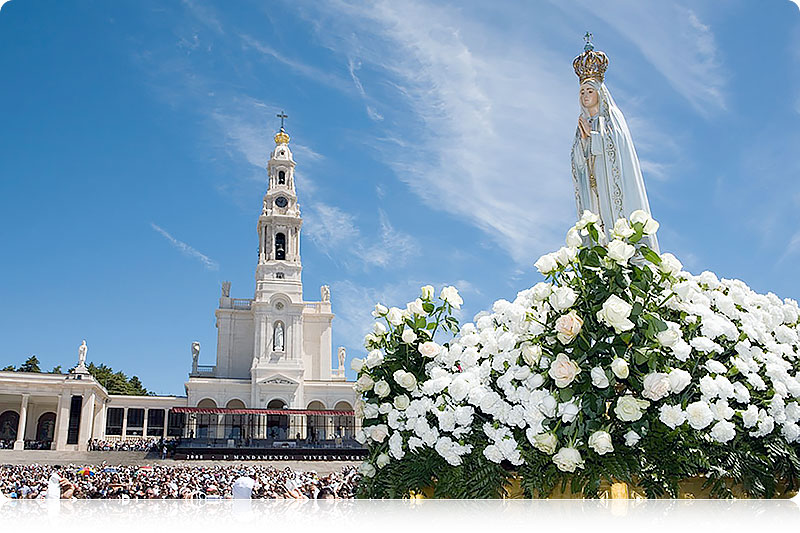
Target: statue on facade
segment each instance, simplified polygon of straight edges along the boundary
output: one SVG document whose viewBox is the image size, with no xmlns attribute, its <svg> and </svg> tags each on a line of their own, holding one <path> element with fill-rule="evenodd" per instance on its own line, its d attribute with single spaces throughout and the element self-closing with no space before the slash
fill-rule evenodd
<svg viewBox="0 0 800 533">
<path fill-rule="evenodd" d="M 574 59 L 573 68 L 580 81 L 579 101 L 581 110 L 572 149 L 572 171 L 579 218 L 585 209 L 597 214 L 606 239 L 610 240 L 617 219 L 629 217 L 635 210 L 642 210 L 651 215 L 639 162 L 625 118 L 617 106 L 604 82 L 604 75 L 610 61 L 604 52 L 595 50 L 588 32 L 585 37 L 586 44 L 583 53 Z M 642 242 L 655 251 L 659 251 L 656 236 L 643 237 Z"/>
<path fill-rule="evenodd" d="M 83 340 L 79 348 L 79 353 L 78 368 L 82 369 L 85 368 L 85 365 L 88 348 L 85 340 Z"/>
<path fill-rule="evenodd" d="M 274 341 L 273 345 L 274 347 L 274 351 L 284 351 L 284 330 L 282 322 L 278 322 L 275 327 L 274 337 Z"/>
<path fill-rule="evenodd" d="M 198 369 L 198 365 L 201 344 L 197 341 L 193 341 L 191 344 L 192 364 L 192 373 L 196 373 Z"/>
<path fill-rule="evenodd" d="M 344 346 L 340 346 L 337 353 L 338 359 L 338 368 L 340 369 L 344 369 L 344 364 L 346 356 L 346 350 Z"/>
<path fill-rule="evenodd" d="M 320 287 L 321 293 L 321 300 L 324 302 L 330 302 L 330 288 L 328 285 L 324 285 Z"/>
<path fill-rule="evenodd" d="M 231 283 L 230 281 L 223 281 L 222 284 L 222 297 L 230 297 L 230 293 Z"/>
</svg>

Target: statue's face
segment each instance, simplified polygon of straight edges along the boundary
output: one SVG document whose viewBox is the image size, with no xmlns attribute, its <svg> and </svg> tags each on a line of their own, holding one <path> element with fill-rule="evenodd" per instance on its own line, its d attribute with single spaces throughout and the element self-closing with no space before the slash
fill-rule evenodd
<svg viewBox="0 0 800 533">
<path fill-rule="evenodd" d="M 580 100 L 583 106 L 587 108 L 592 108 L 598 106 L 598 94 L 595 88 L 589 84 L 585 84 L 580 87 Z"/>
</svg>

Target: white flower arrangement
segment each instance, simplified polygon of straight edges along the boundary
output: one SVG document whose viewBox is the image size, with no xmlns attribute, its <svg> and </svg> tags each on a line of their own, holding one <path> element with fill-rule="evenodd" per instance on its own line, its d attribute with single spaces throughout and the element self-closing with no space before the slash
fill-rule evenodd
<svg viewBox="0 0 800 533">
<path fill-rule="evenodd" d="M 597 479 L 625 474 L 649 481 L 654 495 L 674 492 L 674 481 L 689 471 L 695 475 L 721 476 L 702 468 L 732 450 L 748 450 L 776 461 L 798 462 L 800 451 L 800 309 L 795 301 L 756 293 L 739 280 L 719 279 L 711 272 L 691 276 L 672 254 L 657 254 L 640 243 L 643 236 L 655 233 L 658 223 L 639 211 L 614 225 L 614 240 L 608 245 L 598 244 L 597 216 L 587 212 L 567 234 L 567 247 L 539 259 L 535 265 L 547 280 L 519 293 L 513 302 L 501 300 L 460 328 L 451 313 L 464 304 L 455 287 L 444 287 L 437 302 L 432 285 L 423 287 L 420 296 L 403 309 L 376 304 L 374 315 L 380 320 L 366 339 L 367 359 L 352 363 L 359 376 L 355 386 L 363 396 L 363 437 L 371 453 L 362 472 L 371 479 L 363 495 L 380 496 L 378 480 L 409 467 L 424 472 L 443 461 L 429 477 L 446 485 L 447 468 L 474 468 L 483 462 L 529 474 L 540 481 L 539 492 L 551 488 L 535 470 L 549 469 L 553 476 L 580 476 L 582 486 L 591 490 Z M 677 458 L 686 449 L 708 453 L 695 467 L 679 469 Z"/>
</svg>

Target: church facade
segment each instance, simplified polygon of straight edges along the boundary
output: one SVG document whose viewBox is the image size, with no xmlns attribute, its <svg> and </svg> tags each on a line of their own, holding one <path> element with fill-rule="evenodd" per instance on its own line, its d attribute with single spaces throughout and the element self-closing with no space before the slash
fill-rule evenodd
<svg viewBox="0 0 800 533">
<path fill-rule="evenodd" d="M 47 447 L 60 450 L 85 450 L 89 439 L 106 439 L 182 437 L 191 441 L 261 442 L 267 445 L 275 440 L 302 439 L 311 441 L 353 439 L 356 421 L 353 413 L 356 397 L 352 382 L 345 381 L 345 348 L 337 349 L 337 366 L 332 363 L 332 312 L 329 286 L 320 287 L 320 300 L 304 301 L 303 294 L 300 236 L 303 223 L 295 187 L 295 164 L 289 144 L 290 137 L 281 126 L 267 165 L 268 182 L 256 228 L 259 245 L 255 276 L 255 292 L 252 298 L 232 298 L 230 282 L 223 283 L 216 315 L 217 341 L 215 365 L 200 365 L 200 343 L 191 343 L 192 365 L 183 396 L 124 396 L 111 394 L 85 370 L 86 345 L 82 346 L 79 364 L 69 375 L 0 372 L 0 447 Z"/>
</svg>

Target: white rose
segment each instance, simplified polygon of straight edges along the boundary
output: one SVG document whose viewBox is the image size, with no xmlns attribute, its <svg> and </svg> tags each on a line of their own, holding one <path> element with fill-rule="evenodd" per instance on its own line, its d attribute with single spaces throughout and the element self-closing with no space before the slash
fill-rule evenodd
<svg viewBox="0 0 800 533">
<path fill-rule="evenodd" d="M 596 224 L 600 219 L 598 215 L 588 210 L 584 210 L 580 219 L 575 227 L 580 230 L 584 228 L 590 224 Z"/>
<path fill-rule="evenodd" d="M 646 409 L 649 405 L 648 401 L 637 399 L 630 395 L 626 395 L 618 398 L 614 412 L 621 421 L 630 422 L 638 420 L 642 417 L 643 414 L 642 409 Z"/>
<path fill-rule="evenodd" d="M 373 388 L 374 382 L 372 378 L 368 375 L 362 375 L 355 383 L 354 387 L 357 391 L 364 392 L 371 390 Z"/>
<path fill-rule="evenodd" d="M 558 318 L 555 324 L 555 328 L 557 332 L 557 337 L 559 341 L 566 345 L 573 341 L 580 332 L 584 321 L 580 317 L 573 309 L 572 311 Z"/>
<path fill-rule="evenodd" d="M 621 240 L 617 239 L 608 244 L 608 257 L 620 265 L 626 265 L 629 259 L 634 255 L 636 251 L 635 247 Z"/>
<path fill-rule="evenodd" d="M 577 255 L 577 249 L 569 247 L 563 247 L 556 252 L 555 253 L 555 258 L 557 263 L 562 266 L 565 266 L 575 259 Z"/>
<path fill-rule="evenodd" d="M 754 405 L 749 405 L 745 411 L 741 411 L 742 420 L 745 428 L 749 428 L 754 426 L 758 423 L 759 412 L 758 408 Z"/>
<path fill-rule="evenodd" d="M 364 360 L 359 358 L 353 358 L 351 361 L 351 369 L 355 371 L 356 373 L 360 373 L 364 365 Z"/>
<path fill-rule="evenodd" d="M 667 322 L 667 329 L 656 334 L 656 339 L 662 346 L 669 347 L 674 347 L 681 339 L 681 332 L 678 325 L 672 322 Z"/>
<path fill-rule="evenodd" d="M 379 350 L 376 349 L 369 352 L 368 356 L 365 361 L 365 366 L 371 369 L 382 364 L 384 360 L 383 353 Z"/>
<path fill-rule="evenodd" d="M 643 234 L 650 235 L 656 233 L 659 227 L 659 223 L 652 218 L 649 214 L 642 210 L 637 210 L 631 213 L 630 220 L 633 223 L 643 223 Z"/>
<path fill-rule="evenodd" d="M 561 352 L 551 364 L 548 374 L 555 382 L 557 387 L 562 388 L 567 387 L 581 371 L 578 365 L 566 355 Z"/>
<path fill-rule="evenodd" d="M 384 402 L 379 405 L 379 413 L 383 414 L 387 414 L 391 412 L 392 410 L 392 404 L 391 404 L 387 402 Z"/>
<path fill-rule="evenodd" d="M 433 341 L 428 341 L 419 345 L 418 351 L 425 357 L 433 358 L 440 353 L 441 349 L 440 345 Z"/>
<path fill-rule="evenodd" d="M 709 435 L 716 441 L 723 443 L 730 441 L 735 437 L 735 425 L 731 422 L 723 420 L 716 423 L 712 428 Z"/>
<path fill-rule="evenodd" d="M 628 318 L 632 310 L 631 305 L 615 295 L 611 295 L 604 303 L 601 310 L 597 314 L 598 320 L 614 328 L 617 334 L 631 329 L 635 326 Z"/>
<path fill-rule="evenodd" d="M 401 369 L 399 369 L 393 373 L 393 377 L 396 383 L 400 386 L 410 391 L 414 389 L 417 384 L 417 380 L 414 374 L 410 372 L 407 372 Z"/>
<path fill-rule="evenodd" d="M 384 324 L 377 322 L 373 324 L 373 333 L 377 336 L 379 337 L 386 334 L 387 330 Z"/>
<path fill-rule="evenodd" d="M 716 374 L 726 374 L 728 370 L 723 364 L 718 361 L 711 359 L 709 359 L 705 364 L 706 369 L 710 372 Z"/>
<path fill-rule="evenodd" d="M 596 431 L 589 437 L 588 446 L 601 455 L 611 452 L 614 450 L 610 433 L 603 431 Z"/>
<path fill-rule="evenodd" d="M 624 436 L 626 445 L 631 447 L 636 445 L 640 440 L 641 438 L 638 433 L 630 429 Z"/>
<path fill-rule="evenodd" d="M 369 433 L 370 438 L 376 442 L 381 443 L 385 440 L 388 435 L 388 427 L 384 424 L 380 424 L 378 425 L 372 426 L 365 428 Z"/>
<path fill-rule="evenodd" d="M 670 381 L 668 375 L 664 373 L 651 373 L 646 375 L 643 381 L 643 391 L 642 396 L 648 399 L 655 401 L 659 400 L 667 396 L 671 390 Z"/>
<path fill-rule="evenodd" d="M 800 440 L 800 426 L 795 423 L 788 423 L 782 426 L 782 433 L 787 442 L 791 443 Z"/>
<path fill-rule="evenodd" d="M 421 288 L 421 295 L 422 299 L 426 300 L 430 300 L 433 298 L 434 294 L 434 287 L 430 285 L 426 285 L 422 287 Z"/>
<path fill-rule="evenodd" d="M 404 320 L 403 311 L 396 307 L 391 307 L 386 316 L 389 323 L 395 326 L 398 326 L 402 324 Z"/>
<path fill-rule="evenodd" d="M 545 254 L 538 259 L 534 264 L 534 265 L 541 274 L 546 275 L 550 273 L 555 270 L 558 266 L 558 264 L 554 255 L 555 254 Z"/>
<path fill-rule="evenodd" d="M 627 362 L 623 359 L 619 358 L 615 358 L 611 364 L 611 368 L 616 377 L 620 379 L 626 379 L 629 375 L 629 367 Z"/>
<path fill-rule="evenodd" d="M 372 313 L 372 317 L 378 318 L 384 316 L 388 313 L 388 308 L 385 306 L 379 303 L 377 303 Z"/>
<path fill-rule="evenodd" d="M 578 450 L 574 448 L 562 447 L 553 457 L 553 461 L 560 470 L 566 472 L 573 472 L 578 468 L 584 468 L 584 463 Z"/>
<path fill-rule="evenodd" d="M 542 301 L 548 298 L 552 291 L 552 284 L 544 282 L 540 282 L 533 286 L 532 291 L 533 298 L 537 301 Z"/>
<path fill-rule="evenodd" d="M 417 336 L 415 332 L 409 327 L 405 327 L 401 336 L 403 343 L 410 344 L 417 340 Z"/>
<path fill-rule="evenodd" d="M 583 240 L 580 235 L 579 231 L 573 227 L 568 232 L 566 238 L 566 245 L 571 248 L 577 248 L 583 244 Z"/>
<path fill-rule="evenodd" d="M 661 261 L 659 268 L 663 273 L 668 275 L 672 275 L 676 274 L 682 270 L 683 266 L 681 262 L 671 253 L 665 253 L 660 255 Z"/>
<path fill-rule="evenodd" d="M 379 469 L 384 467 L 389 464 L 390 460 L 389 456 L 387 454 L 383 453 L 378 455 L 376 459 L 376 464 Z"/>
<path fill-rule="evenodd" d="M 567 424 L 572 422 L 576 419 L 580 409 L 578 405 L 572 401 L 564 403 L 560 403 L 558 406 L 558 414 L 561 418 L 563 423 Z"/>
<path fill-rule="evenodd" d="M 600 367 L 595 367 L 591 370 L 590 375 L 592 380 L 592 384 L 596 387 L 601 389 L 605 388 L 609 386 L 609 381 L 607 376 L 604 370 Z"/>
<path fill-rule="evenodd" d="M 616 237 L 620 239 L 626 239 L 634 235 L 635 231 L 629 224 L 627 219 L 619 218 L 615 223 L 612 233 L 612 236 Z"/>
<path fill-rule="evenodd" d="M 363 476 L 367 478 L 371 478 L 375 476 L 376 472 L 375 467 L 371 464 L 365 461 L 360 465 L 359 469 L 359 473 Z"/>
<path fill-rule="evenodd" d="M 571 307 L 577 301 L 577 294 L 569 287 L 557 287 L 553 289 L 549 299 L 551 306 L 557 311 L 562 311 Z"/>
<path fill-rule="evenodd" d="M 377 418 L 379 414 L 379 410 L 378 406 L 373 403 L 365 403 L 363 407 L 364 417 L 366 419 L 372 419 Z"/>
<path fill-rule="evenodd" d="M 691 381 L 691 375 L 687 371 L 680 369 L 672 369 L 668 376 L 670 385 L 670 392 L 677 394 L 683 391 L 688 386 Z"/>
<path fill-rule="evenodd" d="M 376 395 L 382 398 L 387 396 L 391 393 L 391 388 L 389 384 L 384 380 L 380 380 L 374 384 L 374 391 Z"/>
<path fill-rule="evenodd" d="M 697 430 L 703 429 L 713 422 L 714 418 L 714 414 L 707 403 L 703 401 L 698 401 L 688 405 L 686 408 L 687 419 L 691 427 Z"/>
<path fill-rule="evenodd" d="M 410 404 L 410 400 L 408 396 L 404 394 L 395 397 L 393 403 L 394 407 L 398 410 L 403 411 L 408 408 Z"/>
<path fill-rule="evenodd" d="M 532 367 L 536 365 L 540 359 L 542 354 L 542 349 L 540 345 L 534 344 L 530 344 L 526 343 L 521 346 L 522 356 L 525 363 Z"/>
<path fill-rule="evenodd" d="M 547 454 L 552 454 L 555 452 L 558 442 L 556 435 L 551 432 L 547 432 L 533 436 L 532 443 L 535 448 Z"/>
<path fill-rule="evenodd" d="M 452 286 L 448 286 L 443 288 L 440 294 L 440 298 L 446 302 L 451 306 L 456 309 L 460 309 L 460 307 L 463 303 L 463 300 L 460 296 L 456 288 Z"/>
<path fill-rule="evenodd" d="M 424 316 L 428 314 L 424 311 L 422 299 L 418 298 L 412 302 L 409 302 L 406 307 L 408 314 L 415 315 Z"/>
<path fill-rule="evenodd" d="M 682 410 L 680 405 L 665 405 L 661 405 L 659 417 L 660 421 L 672 429 L 674 429 L 681 425 L 685 422 L 687 417 L 685 412 Z"/>
</svg>

